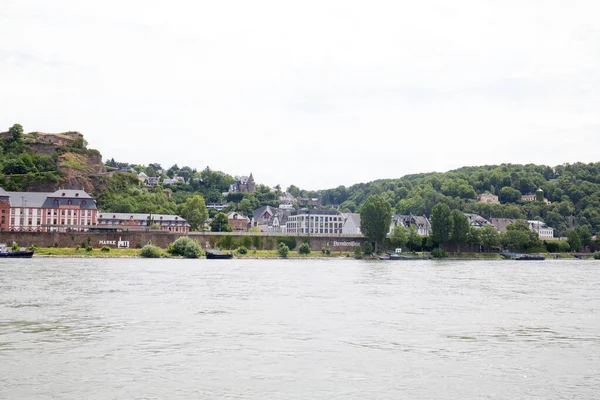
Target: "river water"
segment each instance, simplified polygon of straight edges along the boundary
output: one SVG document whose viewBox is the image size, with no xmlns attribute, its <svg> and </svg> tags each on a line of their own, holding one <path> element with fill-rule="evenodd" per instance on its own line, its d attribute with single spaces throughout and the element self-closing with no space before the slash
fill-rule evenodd
<svg viewBox="0 0 600 400">
<path fill-rule="evenodd" d="M 600 263 L 592 261 L 468 261 L 372 262 L 349 260 L 183 260 L 99 259 L 38 259 L 0 261 L 0 399 L 546 399 L 600 399 Z"/>
</svg>

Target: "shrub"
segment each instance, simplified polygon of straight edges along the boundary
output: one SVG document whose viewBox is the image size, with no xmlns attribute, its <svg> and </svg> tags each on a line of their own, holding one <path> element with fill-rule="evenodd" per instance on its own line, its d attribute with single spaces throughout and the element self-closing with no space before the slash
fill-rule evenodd
<svg viewBox="0 0 600 400">
<path fill-rule="evenodd" d="M 267 249 L 269 250 L 273 249 L 274 245 L 274 242 L 272 238 L 269 238 L 267 241 Z"/>
<path fill-rule="evenodd" d="M 437 248 L 433 250 L 432 249 L 431 256 L 434 258 L 446 258 L 447 256 L 447 254 L 443 249 Z"/>
<path fill-rule="evenodd" d="M 88 245 L 88 247 L 87 245 L 85 249 L 86 251 L 87 252 L 92 252 L 93 248 L 94 247 Z"/>
<path fill-rule="evenodd" d="M 233 239 L 232 235 L 224 235 L 219 241 L 219 247 L 221 247 L 223 249 L 231 249 L 233 246 Z"/>
<path fill-rule="evenodd" d="M 357 245 L 354 250 L 354 256 L 357 260 L 358 259 L 362 258 L 362 250 L 360 246 L 361 245 Z"/>
<path fill-rule="evenodd" d="M 299 254 L 304 255 L 309 255 L 311 251 L 310 245 L 306 242 L 301 244 L 298 250 Z"/>
<path fill-rule="evenodd" d="M 141 251 L 140 254 L 141 257 L 150 258 L 160 258 L 162 253 L 161 249 L 151 244 L 147 244 L 149 245 L 144 246 Z"/>
<path fill-rule="evenodd" d="M 364 245 L 364 255 L 369 256 L 373 253 L 373 247 L 371 243 L 372 242 L 366 241 Z"/>
<path fill-rule="evenodd" d="M 183 254 L 185 258 L 198 258 L 204 254 L 200 245 L 197 241 L 191 240 L 189 241 L 185 247 Z"/>
<path fill-rule="evenodd" d="M 109 247 L 105 245 L 105 247 L 104 245 L 101 249 L 102 252 L 110 252 L 111 248 L 110 250 L 110 247 Z"/>
<path fill-rule="evenodd" d="M 169 246 L 167 251 L 171 254 L 177 256 L 184 256 L 185 250 L 187 245 L 193 240 L 186 236 L 184 236 L 177 239 L 172 243 Z"/>
<path fill-rule="evenodd" d="M 252 246 L 256 249 L 262 249 L 263 245 L 263 241 L 261 237 L 259 236 L 253 236 L 252 239 Z"/>
<path fill-rule="evenodd" d="M 295 249 L 297 244 L 296 238 L 291 236 L 283 236 L 277 238 L 277 242 L 278 246 L 282 243 L 283 243 L 291 250 Z"/>
<path fill-rule="evenodd" d="M 249 236 L 244 236 L 241 241 L 241 245 L 244 247 L 249 248 L 252 246 L 252 238 Z"/>
<path fill-rule="evenodd" d="M 237 249 L 237 253 L 241 255 L 246 255 L 248 252 L 248 248 L 244 246 L 242 246 Z"/>
<path fill-rule="evenodd" d="M 323 255 L 329 256 L 331 253 L 331 251 L 329 247 L 324 247 L 323 249 L 322 247 L 322 251 L 321 249 Z"/>
<path fill-rule="evenodd" d="M 289 248 L 285 243 L 281 242 L 278 246 L 278 252 L 279 256 L 284 257 L 284 258 L 288 256 L 289 252 Z"/>
<path fill-rule="evenodd" d="M 18 251 L 20 250 L 20 246 L 15 242 L 13 242 L 12 249 L 12 251 Z"/>
<path fill-rule="evenodd" d="M 27 250 L 35 250 L 39 248 L 35 245 L 31 245 L 27 247 Z"/>
<path fill-rule="evenodd" d="M 597 251 L 593 253 L 593 258 L 597 260 L 600 260 L 600 251 Z"/>
</svg>

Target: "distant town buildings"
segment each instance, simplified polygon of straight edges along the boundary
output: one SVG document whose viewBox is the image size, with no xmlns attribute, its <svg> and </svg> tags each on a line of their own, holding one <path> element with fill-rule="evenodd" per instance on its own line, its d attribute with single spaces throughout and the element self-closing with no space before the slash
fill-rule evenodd
<svg viewBox="0 0 600 400">
<path fill-rule="evenodd" d="M 489 225 L 490 223 L 489 221 L 477 214 L 473 214 L 465 213 L 468 219 L 470 226 L 471 226 L 478 229 L 482 228 L 486 225 Z"/>
<path fill-rule="evenodd" d="M 23 232 L 54 232 L 87 231 L 91 226 L 96 225 L 97 209 L 95 200 L 83 190 L 58 190 L 52 193 L 40 192 L 7 192 L 0 188 L 0 231 Z"/>
<path fill-rule="evenodd" d="M 554 228 L 548 226 L 544 222 L 540 221 L 533 220 L 529 220 L 527 223 L 530 229 L 535 232 L 539 235 L 540 239 L 554 239 Z M 506 232 L 508 225 L 513 223 L 517 220 L 509 218 L 492 218 L 491 223 L 493 227 L 500 232 Z"/>
<path fill-rule="evenodd" d="M 538 197 L 542 201 L 547 205 L 551 205 L 551 203 L 548 199 L 544 197 L 544 193 L 542 189 L 541 188 L 537 190 L 535 194 L 530 194 L 522 195 L 521 197 L 521 201 L 526 202 L 538 201 Z"/>
<path fill-rule="evenodd" d="M 236 182 L 230 185 L 229 192 L 254 193 L 256 190 L 256 185 L 252 173 L 249 174 L 251 175 L 247 176 L 236 177 Z"/>
<path fill-rule="evenodd" d="M 113 229 L 127 231 L 142 231 L 150 229 L 180 233 L 188 233 L 190 230 L 190 225 L 186 220 L 176 215 L 136 213 L 119 213 L 103 212 L 98 215 L 97 224 L 97 229 Z"/>
</svg>

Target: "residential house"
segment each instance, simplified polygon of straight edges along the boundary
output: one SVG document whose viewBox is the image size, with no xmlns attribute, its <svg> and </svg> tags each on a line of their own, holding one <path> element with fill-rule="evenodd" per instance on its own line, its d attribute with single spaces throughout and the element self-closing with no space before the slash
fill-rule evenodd
<svg viewBox="0 0 600 400">
<path fill-rule="evenodd" d="M 554 229 L 546 225 L 544 222 L 535 220 L 527 220 L 530 229 L 537 233 L 542 240 L 547 239 L 554 239 Z"/>
<path fill-rule="evenodd" d="M 509 218 L 508 218 L 491 218 L 491 223 L 494 228 L 500 232 L 506 232 L 507 228 L 508 225 L 513 223 L 517 220 Z"/>
<path fill-rule="evenodd" d="M 172 178 L 165 178 L 162 183 L 164 184 L 162 185 L 174 185 L 180 183 L 185 183 L 185 181 L 183 177 L 179 176 L 175 176 Z"/>
<path fill-rule="evenodd" d="M 490 224 L 490 222 L 484 218 L 477 214 L 473 214 L 465 213 L 469 221 L 470 226 L 474 227 L 475 228 L 482 228 L 486 225 Z"/>
<path fill-rule="evenodd" d="M 230 212 L 228 215 L 228 222 L 229 224 L 235 232 L 248 232 L 248 227 L 250 223 L 250 219 L 240 213 L 236 212 Z"/>
<path fill-rule="evenodd" d="M 188 222 L 180 216 L 174 215 L 136 213 L 117 213 L 103 212 L 98 215 L 97 225 L 96 229 L 114 229 L 126 231 L 143 231 L 153 229 L 177 233 L 187 233 L 191 230 Z"/>
<path fill-rule="evenodd" d="M 396 214 L 392 216 L 392 220 L 390 228 L 390 234 L 395 226 L 403 226 L 408 229 L 413 225 L 420 236 L 427 236 L 431 235 L 431 224 L 427 217 L 423 216 L 403 215 Z"/>
<path fill-rule="evenodd" d="M 498 196 L 492 194 L 486 193 L 482 193 L 477 196 L 477 202 L 483 203 L 498 204 L 499 204 L 499 200 Z"/>
<path fill-rule="evenodd" d="M 287 233 L 308 234 L 341 234 L 344 222 L 342 214 L 336 210 L 315 210 L 304 209 L 291 211 L 287 221 Z"/>
<path fill-rule="evenodd" d="M 97 209 L 95 200 L 83 190 L 58 190 L 52 193 L 42 192 L 7 192 L 0 188 L 0 231 L 27 232 L 53 232 L 86 231 L 92 226 L 96 224 Z"/>
<path fill-rule="evenodd" d="M 344 222 L 342 228 L 342 234 L 361 234 L 360 227 L 360 214 L 356 213 L 349 213 L 343 214 Z"/>
</svg>

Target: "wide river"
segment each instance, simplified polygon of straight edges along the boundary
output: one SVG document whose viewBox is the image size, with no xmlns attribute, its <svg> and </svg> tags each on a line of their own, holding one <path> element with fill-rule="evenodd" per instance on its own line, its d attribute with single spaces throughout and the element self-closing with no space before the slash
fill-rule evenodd
<svg viewBox="0 0 600 400">
<path fill-rule="evenodd" d="M 468 261 L 371 262 L 350 260 L 178 260 L 35 258 L 31 260 L 0 260 L 0 399 L 432 399 L 600 399 L 600 261 Z"/>
</svg>

